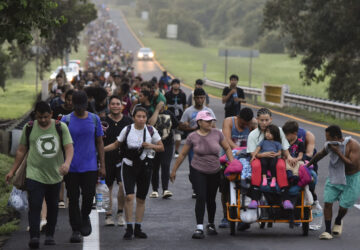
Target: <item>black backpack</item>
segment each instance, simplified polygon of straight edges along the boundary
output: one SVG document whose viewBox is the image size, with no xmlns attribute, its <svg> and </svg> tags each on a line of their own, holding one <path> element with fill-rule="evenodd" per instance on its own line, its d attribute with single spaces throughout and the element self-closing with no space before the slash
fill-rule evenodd
<svg viewBox="0 0 360 250">
<path fill-rule="evenodd" d="M 121 162 L 124 157 L 125 159 L 125 152 L 127 153 L 126 158 L 128 158 L 133 161 L 137 161 L 143 152 L 144 148 L 142 147 L 138 149 L 129 149 L 127 146 L 127 139 L 131 129 L 131 124 L 126 126 L 126 129 L 124 141 L 120 144 L 120 156 Z M 148 125 L 144 128 L 144 132 L 143 141 L 145 141 L 146 133 L 145 129 L 147 129 L 149 132 L 151 137 L 153 136 L 154 132 L 154 130 L 152 126 L 148 126 Z"/>
</svg>

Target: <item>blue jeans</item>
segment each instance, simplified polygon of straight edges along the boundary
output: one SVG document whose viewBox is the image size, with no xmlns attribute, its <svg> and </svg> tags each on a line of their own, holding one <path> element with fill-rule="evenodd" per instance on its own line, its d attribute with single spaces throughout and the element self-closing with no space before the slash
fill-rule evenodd
<svg viewBox="0 0 360 250">
<path fill-rule="evenodd" d="M 29 209 L 28 213 L 28 217 L 30 229 L 30 238 L 40 237 L 40 218 L 42 207 L 43 200 L 45 199 L 47 207 L 47 215 L 46 236 L 53 236 L 55 231 L 55 227 L 57 222 L 58 210 L 58 203 L 60 187 L 61 182 L 54 184 L 44 184 L 31 179 L 26 179 L 26 189 L 28 193 Z"/>
</svg>

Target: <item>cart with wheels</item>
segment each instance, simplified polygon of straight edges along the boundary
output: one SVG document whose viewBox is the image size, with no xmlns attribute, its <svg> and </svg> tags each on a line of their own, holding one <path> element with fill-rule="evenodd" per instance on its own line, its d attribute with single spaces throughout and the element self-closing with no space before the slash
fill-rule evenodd
<svg viewBox="0 0 360 250">
<path fill-rule="evenodd" d="M 260 202 L 258 209 L 258 216 L 256 222 L 261 223 L 262 228 L 267 223 L 289 223 L 291 228 L 296 223 L 302 223 L 302 234 L 307 237 L 309 229 L 309 224 L 312 220 L 311 205 L 305 205 L 305 199 L 304 190 L 300 189 L 295 196 L 293 194 L 291 200 L 294 205 L 294 210 L 284 210 L 280 204 L 282 203 L 278 194 L 271 192 L 263 192 L 264 198 Z M 240 176 L 239 179 L 230 182 L 230 198 L 228 203 L 227 201 L 227 218 L 230 224 L 230 234 L 235 236 L 235 228 L 236 222 L 242 222 L 241 217 L 241 213 L 249 209 L 245 204 L 243 196 L 245 195 L 244 188 L 241 187 Z"/>
</svg>

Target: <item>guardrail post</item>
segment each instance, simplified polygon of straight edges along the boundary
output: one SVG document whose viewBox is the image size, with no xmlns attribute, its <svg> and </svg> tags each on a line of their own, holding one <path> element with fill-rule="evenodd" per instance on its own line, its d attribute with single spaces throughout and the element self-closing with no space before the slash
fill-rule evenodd
<svg viewBox="0 0 360 250">
<path fill-rule="evenodd" d="M 49 97 L 49 91 L 48 87 L 49 83 L 47 80 L 43 80 L 45 81 L 42 81 L 42 85 L 41 98 L 42 101 L 46 101 Z"/>
<path fill-rule="evenodd" d="M 10 133 L 8 131 L 4 130 L 0 130 L 0 153 L 7 154 L 9 153 L 9 149 Z"/>
</svg>

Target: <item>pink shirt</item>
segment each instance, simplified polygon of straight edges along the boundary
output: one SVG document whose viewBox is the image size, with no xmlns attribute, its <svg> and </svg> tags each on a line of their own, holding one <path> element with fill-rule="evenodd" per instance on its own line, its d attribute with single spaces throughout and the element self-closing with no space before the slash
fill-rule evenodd
<svg viewBox="0 0 360 250">
<path fill-rule="evenodd" d="M 205 136 L 201 136 L 195 131 L 188 136 L 186 140 L 186 144 L 190 146 L 193 150 L 194 154 L 193 158 L 191 162 L 191 166 L 197 170 L 204 173 L 209 174 L 217 173 L 220 169 L 219 155 L 221 147 L 220 143 L 224 140 L 224 136 L 220 130 L 214 128 Z"/>
</svg>

